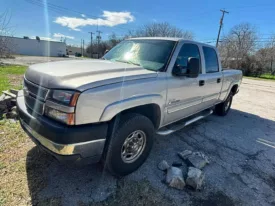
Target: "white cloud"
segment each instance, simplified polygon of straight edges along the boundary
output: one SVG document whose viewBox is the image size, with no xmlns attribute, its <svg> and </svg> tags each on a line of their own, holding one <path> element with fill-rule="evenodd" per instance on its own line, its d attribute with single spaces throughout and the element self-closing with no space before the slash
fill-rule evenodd
<svg viewBox="0 0 275 206">
<path fill-rule="evenodd" d="M 84 19 L 86 16 L 85 14 L 81 14 L 81 15 Z"/>
<path fill-rule="evenodd" d="M 134 17 L 131 13 L 132 12 L 117 12 L 103 11 L 102 18 L 87 18 L 67 17 L 68 16 L 57 17 L 54 22 L 61 25 L 69 28 L 76 31 L 80 31 L 79 27 L 98 25 L 101 26 L 105 26 L 112 27 L 117 25 L 124 24 L 131 22 L 133 22 L 135 18 Z"/>
<path fill-rule="evenodd" d="M 55 38 L 62 38 L 60 37 L 70 39 L 74 39 L 74 37 L 72 36 L 67 36 L 63 34 L 59 33 L 54 33 L 53 36 Z"/>
</svg>

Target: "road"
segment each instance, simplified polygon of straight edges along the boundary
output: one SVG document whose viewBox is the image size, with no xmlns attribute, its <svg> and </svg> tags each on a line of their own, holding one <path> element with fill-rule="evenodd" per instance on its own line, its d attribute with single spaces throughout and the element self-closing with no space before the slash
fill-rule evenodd
<svg viewBox="0 0 275 206">
<path fill-rule="evenodd" d="M 155 143 L 150 156 L 143 166 L 136 172 L 123 179 L 131 181 L 148 181 L 151 186 L 171 200 L 171 204 L 182 205 L 271 205 L 275 204 L 275 99 L 275 82 L 244 79 L 239 92 L 234 98 L 232 108 L 226 117 L 210 116 L 169 136 L 156 136 Z M 62 197 L 63 205 L 76 205 L 80 202 L 85 203 L 92 201 L 102 201 L 116 192 L 118 180 L 106 173 L 102 173 L 98 165 L 81 168 L 72 168 L 62 166 L 55 161 L 51 161 L 43 167 L 36 171 L 42 172 L 43 179 L 47 182 L 45 187 L 37 192 L 37 183 L 33 184 L 32 175 L 28 174 L 29 188 L 31 193 L 39 192 L 36 198 L 44 198 Z M 157 168 L 157 164 L 164 159 L 171 164 L 175 161 L 180 161 L 176 153 L 186 149 L 204 152 L 210 159 L 211 163 L 204 168 L 205 178 L 204 186 L 201 191 L 192 191 L 188 189 L 180 191 L 167 187 L 163 182 L 165 174 Z M 27 158 L 34 154 L 31 150 Z M 188 170 L 184 166 L 183 171 Z"/>
<path fill-rule="evenodd" d="M 0 59 L 2 60 L 0 62 L 2 62 L 6 64 L 26 65 L 27 66 L 34 64 L 41 63 L 49 62 L 54 61 L 60 61 L 76 59 L 83 59 L 81 58 L 80 58 L 72 56 L 66 57 L 59 57 L 35 56 L 31 56 L 15 55 L 15 58 Z"/>
</svg>

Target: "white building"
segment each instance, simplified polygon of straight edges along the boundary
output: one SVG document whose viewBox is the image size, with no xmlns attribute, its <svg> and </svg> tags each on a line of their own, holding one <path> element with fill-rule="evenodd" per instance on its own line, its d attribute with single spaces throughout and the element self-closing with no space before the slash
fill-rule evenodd
<svg viewBox="0 0 275 206">
<path fill-rule="evenodd" d="M 7 44 L 7 46 L 13 54 L 27 55 L 34 56 L 65 56 L 66 54 L 66 44 L 63 42 L 50 41 L 35 39 L 22 38 L 14 37 L 0 37 L 2 38 L 6 38 L 8 39 Z"/>
</svg>

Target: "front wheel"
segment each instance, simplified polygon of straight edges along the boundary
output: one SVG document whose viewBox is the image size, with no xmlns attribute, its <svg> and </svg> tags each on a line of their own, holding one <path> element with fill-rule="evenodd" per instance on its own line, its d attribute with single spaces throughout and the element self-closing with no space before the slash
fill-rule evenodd
<svg viewBox="0 0 275 206">
<path fill-rule="evenodd" d="M 225 101 L 221 103 L 216 105 L 215 108 L 215 114 L 220 115 L 218 116 L 223 116 L 227 115 L 227 114 L 229 111 L 230 110 L 233 98 L 233 94 L 231 93 L 230 93 Z"/>
<path fill-rule="evenodd" d="M 109 145 L 105 155 L 105 165 L 112 174 L 116 176 L 124 176 L 131 173 L 140 167 L 144 162 L 147 158 L 151 150 L 153 143 L 154 134 L 155 132 L 153 123 L 146 117 L 142 115 L 138 114 L 124 114 L 122 118 L 115 130 L 113 134 L 110 138 Z"/>
</svg>

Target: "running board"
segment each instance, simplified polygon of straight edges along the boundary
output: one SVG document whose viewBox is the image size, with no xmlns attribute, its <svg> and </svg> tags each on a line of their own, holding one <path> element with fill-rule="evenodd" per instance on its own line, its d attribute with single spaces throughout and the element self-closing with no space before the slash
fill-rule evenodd
<svg viewBox="0 0 275 206">
<path fill-rule="evenodd" d="M 173 133 L 191 124 L 208 116 L 212 114 L 214 110 L 210 109 L 199 114 L 199 115 L 192 118 L 186 121 L 182 120 L 176 123 L 174 123 L 170 126 L 171 125 L 167 126 L 165 130 L 160 130 L 156 132 L 156 134 L 165 136 Z M 168 127 L 170 128 L 167 128 Z"/>
</svg>

